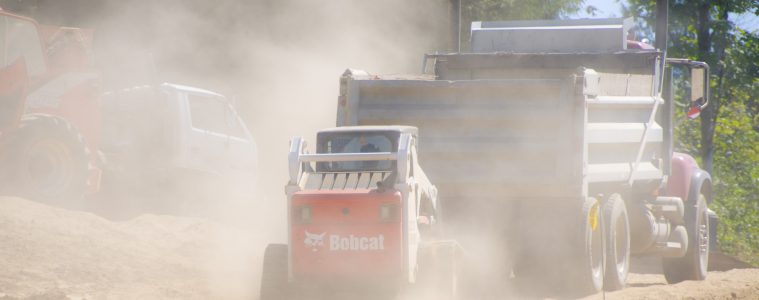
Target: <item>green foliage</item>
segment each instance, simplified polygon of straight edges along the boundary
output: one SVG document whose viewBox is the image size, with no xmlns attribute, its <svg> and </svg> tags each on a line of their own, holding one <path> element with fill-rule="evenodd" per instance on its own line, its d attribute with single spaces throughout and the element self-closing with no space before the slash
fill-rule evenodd
<svg viewBox="0 0 759 300">
<path fill-rule="evenodd" d="M 716 146 L 715 167 L 715 200 L 711 208 L 721 217 L 720 236 L 720 244 L 723 251 L 737 255 L 749 261 L 755 265 L 759 265 L 759 133 L 756 129 L 757 119 L 755 114 L 752 118 L 748 108 L 742 101 L 735 101 L 724 105 L 717 125 L 715 142 Z"/>
<path fill-rule="evenodd" d="M 522 20 L 531 19 L 555 19 L 567 16 L 578 11 L 581 7 L 583 0 L 558 0 L 536 1 L 500 0 L 474 0 L 472 1 L 462 1 L 462 13 L 472 21 Z"/>
<path fill-rule="evenodd" d="M 718 236 L 720 248 L 723 252 L 738 256 L 754 265 L 759 265 L 759 131 L 757 114 L 750 112 L 750 107 L 743 101 L 732 101 L 723 105 L 716 127 L 714 171 L 712 175 L 714 182 L 714 201 L 709 207 L 718 214 L 720 221 Z M 697 153 L 700 146 L 699 137 L 700 119 L 684 121 L 676 128 L 677 150 L 688 153 Z M 745 91 L 735 100 L 748 100 L 749 91 Z M 677 115 L 677 120 L 685 120 L 685 111 L 681 110 Z M 758 88 L 754 87 L 751 91 L 756 94 Z"/>
<path fill-rule="evenodd" d="M 729 13 L 753 12 L 759 16 L 759 3 L 749 0 L 710 2 L 699 1 L 670 1 L 670 34 L 668 56 L 703 60 L 709 63 L 712 69 L 711 84 L 711 105 L 715 112 L 713 132 L 713 159 L 714 201 L 710 207 L 721 217 L 718 236 L 720 248 L 726 253 L 735 255 L 755 265 L 759 265 L 759 65 L 759 36 L 755 33 L 750 33 L 735 27 L 729 18 Z M 684 112 L 688 107 L 683 107 L 676 117 L 676 150 L 698 156 L 703 153 L 704 118 L 686 122 Z M 655 0 L 630 0 L 625 13 L 637 17 L 643 33 L 651 38 L 655 5 Z M 699 18 L 698 10 L 709 12 L 709 18 Z"/>
</svg>

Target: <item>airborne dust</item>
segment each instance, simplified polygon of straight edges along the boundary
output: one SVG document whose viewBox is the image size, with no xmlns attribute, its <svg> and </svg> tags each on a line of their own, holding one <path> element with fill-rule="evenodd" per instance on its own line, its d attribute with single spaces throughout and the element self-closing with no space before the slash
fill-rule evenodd
<svg viewBox="0 0 759 300">
<path fill-rule="evenodd" d="M 263 250 L 267 243 L 286 241 L 286 219 L 284 187 L 286 182 L 288 140 L 301 135 L 313 144 L 315 131 L 334 125 L 339 75 L 347 68 L 357 68 L 376 74 L 420 72 L 423 53 L 446 48 L 448 33 L 448 0 L 402 1 L 331 0 L 327 1 L 292 0 L 166 1 L 136 1 L 38 0 L 35 5 L 24 5 L 19 1 L 0 1 L 5 10 L 17 9 L 43 23 L 96 29 L 94 55 L 101 75 L 104 92 L 157 82 L 179 83 L 213 90 L 232 98 L 257 143 L 258 171 L 257 191 L 245 199 L 233 199 L 224 190 L 208 189 L 209 216 L 193 217 L 152 214 L 153 205 L 126 193 L 97 205 L 99 216 L 123 215 L 124 204 L 113 201 L 131 201 L 145 205 L 128 206 L 134 216 L 112 220 L 85 212 L 68 211 L 20 199 L 0 197 L 0 240 L 8 241 L 0 246 L 0 299 L 30 298 L 47 299 L 73 298 L 168 299 L 257 299 Z M 481 259 L 470 261 L 474 269 L 493 269 L 502 253 L 496 253 L 483 237 L 473 236 L 469 239 L 484 242 L 471 248 Z M 468 278 L 492 288 L 510 274 L 497 274 L 493 277 Z M 644 277 L 633 286 L 662 285 L 660 278 Z M 722 289 L 752 296 L 746 289 L 750 280 L 741 288 L 722 283 Z M 495 221 L 508 217 L 494 208 L 483 219 Z M 651 296 L 633 288 L 630 299 Z M 491 291 L 497 298 L 509 296 L 508 291 Z M 175 199 L 152 200 L 173 204 Z M 678 296 L 659 292 L 654 295 Z"/>
<path fill-rule="evenodd" d="M 422 53 L 445 47 L 448 27 L 447 1 L 317 1 L 297 0 L 275 1 L 172 1 L 38 1 L 34 6 L 7 0 L 0 3 L 7 10 L 15 10 L 47 24 L 95 28 L 93 56 L 102 78 L 102 90 L 110 91 L 159 82 L 170 82 L 200 87 L 221 93 L 232 99 L 255 139 L 258 150 L 258 173 L 257 192 L 244 200 L 228 201 L 224 190 L 213 189 L 208 200 L 213 216 L 202 218 L 151 215 L 153 205 L 145 200 L 122 194 L 94 205 L 101 216 L 122 216 L 114 222 L 78 212 L 68 212 L 16 199 L 3 199 L 9 217 L 27 214 L 44 217 L 47 221 L 41 223 L 20 218 L 28 237 L 9 240 L 19 245 L 40 239 L 39 247 L 57 249 L 44 258 L 23 256 L 8 264 L 39 279 L 12 280 L 8 285 L 0 284 L 0 297 L 67 296 L 134 298 L 197 298 L 246 299 L 257 298 L 263 248 L 270 242 L 286 242 L 286 216 L 284 186 L 286 182 L 288 140 L 295 136 L 303 136 L 312 142 L 317 130 L 334 125 L 339 76 L 347 68 L 359 68 L 373 73 L 420 72 Z M 14 247 L 5 249 L 10 258 L 23 249 Z M 88 245 L 99 252 L 81 257 L 76 253 L 87 252 Z M 131 201 L 141 205 L 125 205 L 114 201 Z M 171 203 L 175 199 L 149 199 Z M 140 208 L 149 214 L 140 215 Z"/>
</svg>

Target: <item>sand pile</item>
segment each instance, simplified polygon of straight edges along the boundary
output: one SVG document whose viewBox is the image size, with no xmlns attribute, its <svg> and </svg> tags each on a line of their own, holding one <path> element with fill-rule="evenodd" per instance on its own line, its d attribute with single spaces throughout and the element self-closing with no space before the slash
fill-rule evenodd
<svg viewBox="0 0 759 300">
<path fill-rule="evenodd" d="M 67 297 L 73 299 L 161 299 L 170 298 L 193 299 L 253 299 L 257 293 L 263 243 L 256 242 L 256 237 L 239 229 L 201 219 L 168 216 L 144 215 L 126 222 L 112 222 L 90 213 L 70 211 L 52 207 L 22 199 L 0 197 L 0 299 L 28 298 L 41 299 L 58 299 Z"/>
</svg>

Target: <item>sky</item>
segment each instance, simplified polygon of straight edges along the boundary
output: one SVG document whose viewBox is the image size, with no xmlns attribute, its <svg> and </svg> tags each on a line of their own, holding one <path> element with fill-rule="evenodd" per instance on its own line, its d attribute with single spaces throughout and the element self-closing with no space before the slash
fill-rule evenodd
<svg viewBox="0 0 759 300">
<path fill-rule="evenodd" d="M 622 17 L 622 4 L 627 5 L 627 1 L 623 0 L 585 0 L 584 6 L 593 6 L 598 9 L 596 17 L 587 14 L 583 8 L 575 17 L 580 18 L 597 18 L 618 17 Z M 759 17 L 751 13 L 737 15 L 735 14 L 730 14 L 730 19 L 739 27 L 751 32 L 755 32 L 759 31 Z"/>
</svg>

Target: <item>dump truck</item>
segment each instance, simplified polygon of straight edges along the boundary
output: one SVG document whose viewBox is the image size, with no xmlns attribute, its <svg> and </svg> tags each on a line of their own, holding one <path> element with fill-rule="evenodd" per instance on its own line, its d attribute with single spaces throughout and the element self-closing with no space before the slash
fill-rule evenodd
<svg viewBox="0 0 759 300">
<path fill-rule="evenodd" d="M 446 232 L 456 238 L 465 250 L 480 260 L 486 257 L 491 278 L 509 278 L 578 295 L 624 288 L 632 255 L 651 255 L 661 257 L 663 270 L 668 283 L 705 279 L 715 216 L 706 206 L 713 200 L 711 178 L 689 154 L 673 152 L 674 102 L 671 82 L 688 81 L 691 112 L 701 110 L 708 102 L 708 64 L 666 57 L 666 40 L 657 34 L 656 47 L 637 41 L 627 41 L 633 19 L 587 19 L 579 20 L 539 20 L 472 23 L 470 53 L 437 53 L 425 55 L 424 72 L 419 75 L 377 75 L 349 68 L 340 79 L 336 126 L 380 126 L 404 123 L 419 129 L 418 159 L 424 161 L 426 174 L 439 187 L 438 200 L 445 208 Z M 673 68 L 682 76 L 673 81 Z"/>
<path fill-rule="evenodd" d="M 317 132 L 316 153 L 308 154 L 303 138 L 291 139 L 289 155 L 289 181 L 285 187 L 288 204 L 288 244 L 271 244 L 265 249 L 261 290 L 261 300 L 299 298 L 304 295 L 324 294 L 333 291 L 371 293 L 394 295 L 411 287 L 425 287 L 442 300 L 456 295 L 456 261 L 458 246 L 454 241 L 441 239 L 439 232 L 441 207 L 437 199 L 437 189 L 428 179 L 417 158 L 417 129 L 412 126 L 345 126 Z"/>
<path fill-rule="evenodd" d="M 238 114 L 232 102 L 223 95 L 201 88 L 171 83 L 163 83 L 134 87 L 108 92 L 102 98 L 101 112 L 103 117 L 101 136 L 101 146 L 104 159 L 103 188 L 104 199 L 128 195 L 123 201 L 133 201 L 138 198 L 167 203 L 153 203 L 155 208 L 171 208 L 173 212 L 196 214 L 201 212 L 206 204 L 215 204 L 220 198 L 241 197 L 247 198 L 255 192 L 254 188 L 257 174 L 257 148 L 254 138 Z M 178 210 L 184 205 L 185 211 Z"/>
<path fill-rule="evenodd" d="M 0 185 L 3 193 L 27 197 L 31 199 L 69 205 L 83 199 L 85 194 L 95 192 L 99 187 L 102 160 L 99 155 L 99 75 L 92 67 L 90 52 L 92 41 L 92 30 L 41 25 L 32 19 L 0 10 Z"/>
</svg>

